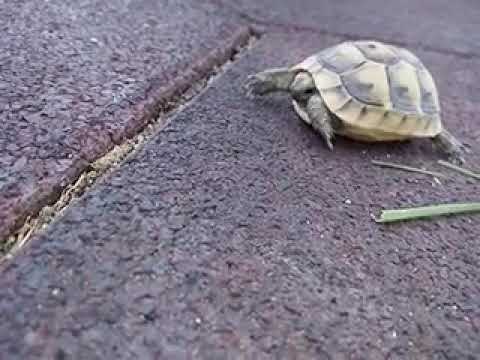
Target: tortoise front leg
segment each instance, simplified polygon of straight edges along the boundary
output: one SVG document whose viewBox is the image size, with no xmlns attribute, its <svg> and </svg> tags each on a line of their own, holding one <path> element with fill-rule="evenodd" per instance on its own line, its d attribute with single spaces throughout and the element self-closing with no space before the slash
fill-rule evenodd
<svg viewBox="0 0 480 360">
<path fill-rule="evenodd" d="M 444 128 L 440 134 L 433 138 L 433 142 L 445 153 L 447 154 L 450 161 L 457 164 L 463 164 L 465 161 L 462 155 L 466 150 L 463 144 L 454 137 L 450 132 L 445 129 Z"/>
<path fill-rule="evenodd" d="M 279 91 L 284 91 L 288 92 L 293 81 L 298 72 L 292 71 L 287 68 L 272 68 L 249 76 L 244 86 L 245 86 L 248 96 L 257 95 L 265 95 L 272 92 Z"/>
<path fill-rule="evenodd" d="M 333 146 L 332 142 L 334 134 L 333 122 L 329 112 L 324 103 L 322 98 L 321 98 L 320 94 L 313 94 L 308 100 L 305 109 L 311 122 L 311 126 L 321 135 L 329 149 L 333 151 Z"/>
</svg>

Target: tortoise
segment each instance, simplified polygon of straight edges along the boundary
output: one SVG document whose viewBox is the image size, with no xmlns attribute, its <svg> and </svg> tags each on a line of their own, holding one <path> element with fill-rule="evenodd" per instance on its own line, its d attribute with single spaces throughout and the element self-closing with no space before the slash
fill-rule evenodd
<svg viewBox="0 0 480 360">
<path fill-rule="evenodd" d="M 245 85 L 248 96 L 263 95 L 278 91 L 288 92 L 291 96 L 294 109 L 301 119 L 308 124 L 321 135 L 329 149 L 333 150 L 332 140 L 336 134 L 356 140 L 369 142 L 400 141 L 416 138 L 429 138 L 456 163 L 464 163 L 462 153 L 467 149 L 442 125 L 438 91 L 432 75 L 419 58 L 407 49 L 377 41 L 367 40 L 346 41 L 320 51 L 294 66 L 286 68 L 272 68 L 249 76 Z"/>
</svg>

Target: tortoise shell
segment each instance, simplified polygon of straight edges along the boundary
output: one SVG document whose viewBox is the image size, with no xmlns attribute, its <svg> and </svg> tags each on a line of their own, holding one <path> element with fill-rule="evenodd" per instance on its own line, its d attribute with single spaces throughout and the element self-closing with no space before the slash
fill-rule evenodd
<svg viewBox="0 0 480 360">
<path fill-rule="evenodd" d="M 293 67 L 294 70 L 304 70 L 311 74 L 327 108 L 344 124 L 339 132 L 351 137 L 369 141 L 381 141 L 400 140 L 413 137 L 434 137 L 442 131 L 438 93 L 432 75 L 418 58 L 406 49 L 375 41 L 350 41 L 328 48 L 307 58 L 299 64 Z"/>
</svg>

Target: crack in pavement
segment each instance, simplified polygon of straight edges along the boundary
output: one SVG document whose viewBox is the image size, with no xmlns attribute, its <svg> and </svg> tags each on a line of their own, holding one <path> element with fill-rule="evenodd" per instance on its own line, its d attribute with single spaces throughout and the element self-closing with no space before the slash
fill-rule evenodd
<svg viewBox="0 0 480 360">
<path fill-rule="evenodd" d="M 40 209 L 32 216 L 26 217 L 20 227 L 4 241 L 0 241 L 0 264 L 3 260 L 13 258 L 14 254 L 26 244 L 29 238 L 38 231 L 45 228 L 68 208 L 70 204 L 80 197 L 101 179 L 119 167 L 142 148 L 146 143 L 163 129 L 177 112 L 181 111 L 186 104 L 193 100 L 207 88 L 209 84 L 226 71 L 228 67 L 249 49 L 253 46 L 260 36 L 255 30 L 249 27 L 241 27 L 238 32 L 200 61 L 194 64 L 175 79 L 171 86 L 153 91 L 150 97 L 156 99 L 151 109 L 145 113 L 140 124 L 127 130 L 122 141 L 113 144 L 111 149 L 86 166 L 71 183 L 65 184 L 49 197 L 48 202 L 40 205 Z"/>
</svg>

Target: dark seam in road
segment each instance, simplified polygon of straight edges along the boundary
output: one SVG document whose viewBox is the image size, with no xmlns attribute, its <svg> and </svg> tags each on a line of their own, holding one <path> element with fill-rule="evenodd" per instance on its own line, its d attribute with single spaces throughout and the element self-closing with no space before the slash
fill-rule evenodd
<svg viewBox="0 0 480 360">
<path fill-rule="evenodd" d="M 473 59 L 478 55 L 474 53 L 458 51 L 450 49 L 435 47 L 415 42 L 404 42 L 375 36 L 361 36 L 354 34 L 338 32 L 334 32 L 312 26 L 302 25 L 285 22 L 277 22 L 260 19 L 238 9 L 234 6 L 227 4 L 222 0 L 209 0 L 211 3 L 229 10 L 236 14 L 243 20 L 249 23 L 249 24 L 254 30 L 260 34 L 266 33 L 270 28 L 283 30 L 284 31 L 305 32 L 314 33 L 322 35 L 342 38 L 345 40 L 364 40 L 368 37 L 371 40 L 375 40 L 385 42 L 402 47 L 414 47 L 420 50 L 459 57 L 463 59 Z"/>
<path fill-rule="evenodd" d="M 121 142 L 115 143 L 104 153 L 99 155 L 97 159 L 87 165 L 70 183 L 59 186 L 57 191 L 49 195 L 45 202 L 39 203 L 38 210 L 33 214 L 26 214 L 21 223 L 5 241 L 0 241 L 0 264 L 3 260 L 12 258 L 15 253 L 23 247 L 30 237 L 40 229 L 44 229 L 74 201 L 80 197 L 98 181 L 119 167 L 156 135 L 169 123 L 175 113 L 181 110 L 187 103 L 192 101 L 207 88 L 208 84 L 224 73 L 227 68 L 249 49 L 261 36 L 253 28 L 243 26 L 223 44 L 215 49 L 200 61 L 194 64 L 175 79 L 169 87 L 165 87 L 152 91 L 148 98 L 157 99 L 142 117 L 141 121 L 134 127 L 125 132 Z"/>
</svg>

